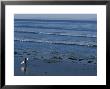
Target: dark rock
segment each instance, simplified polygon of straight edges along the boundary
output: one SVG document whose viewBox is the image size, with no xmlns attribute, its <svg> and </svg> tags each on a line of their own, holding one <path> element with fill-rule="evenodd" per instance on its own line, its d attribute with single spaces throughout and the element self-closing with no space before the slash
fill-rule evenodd
<svg viewBox="0 0 110 89">
<path fill-rule="evenodd" d="M 69 57 L 68 59 L 74 60 L 78 60 L 75 58 Z"/>
<path fill-rule="evenodd" d="M 88 61 L 88 63 L 92 63 L 94 61 Z"/>
<path fill-rule="evenodd" d="M 17 53 L 15 50 L 14 54 L 16 55 Z"/>
<path fill-rule="evenodd" d="M 83 59 L 79 59 L 79 61 L 85 60 Z"/>
<path fill-rule="evenodd" d="M 30 55 L 30 53 L 26 54 L 29 55 Z"/>
</svg>

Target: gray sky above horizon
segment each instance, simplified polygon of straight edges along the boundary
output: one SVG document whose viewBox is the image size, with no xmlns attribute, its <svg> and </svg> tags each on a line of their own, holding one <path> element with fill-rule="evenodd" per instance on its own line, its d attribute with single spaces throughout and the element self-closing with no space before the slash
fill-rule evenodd
<svg viewBox="0 0 110 89">
<path fill-rule="evenodd" d="M 14 18 L 17 19 L 47 19 L 52 20 L 50 19 L 59 20 L 97 20 L 97 14 L 15 14 Z"/>
</svg>

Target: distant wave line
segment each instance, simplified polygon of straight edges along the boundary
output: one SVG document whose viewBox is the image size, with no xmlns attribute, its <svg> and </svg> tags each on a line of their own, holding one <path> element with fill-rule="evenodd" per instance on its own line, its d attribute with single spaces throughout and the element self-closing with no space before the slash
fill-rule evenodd
<svg viewBox="0 0 110 89">
<path fill-rule="evenodd" d="M 92 23 L 90 22 L 94 23 L 98 23 L 97 22 L 96 20 L 53 20 L 41 19 L 14 19 L 14 21 L 34 21 L 47 22 L 68 22 L 81 23 Z"/>
<path fill-rule="evenodd" d="M 31 26 L 27 25 L 22 25 L 16 26 L 16 25 L 13 27 L 18 28 L 34 28 L 38 29 L 36 28 L 41 29 L 52 29 L 65 30 L 70 30 L 81 31 L 85 31 L 96 32 L 96 30 L 92 28 L 93 29 L 88 28 L 90 29 L 87 28 L 84 28 L 80 30 L 76 28 L 68 28 L 56 27 L 51 27 L 47 26 L 49 27 L 45 26 L 44 27 L 42 26 L 35 26 L 29 25 Z M 78 30 L 75 30 L 76 29 Z"/>
<path fill-rule="evenodd" d="M 58 32 L 60 33 L 51 33 L 39 32 L 30 32 L 20 31 L 16 31 L 14 32 L 23 33 L 27 33 L 38 34 L 51 35 L 63 36 L 67 36 L 78 37 L 85 37 L 92 38 L 96 38 L 96 35 L 92 35 L 92 36 L 88 34 L 89 35 L 81 35 L 77 34 L 79 35 L 74 34 L 62 33 Z"/>
<path fill-rule="evenodd" d="M 97 46 L 94 42 L 94 45 L 92 41 L 92 43 L 88 42 L 83 42 L 85 41 L 79 42 L 74 42 L 60 41 L 48 41 L 40 40 L 36 40 L 30 39 L 32 40 L 28 39 L 19 40 L 21 39 L 15 39 L 15 41 L 26 42 L 33 42 L 37 43 L 35 42 L 40 43 L 44 43 L 57 44 L 70 45 L 75 45 L 84 46 L 93 47 L 97 47 Z"/>
</svg>

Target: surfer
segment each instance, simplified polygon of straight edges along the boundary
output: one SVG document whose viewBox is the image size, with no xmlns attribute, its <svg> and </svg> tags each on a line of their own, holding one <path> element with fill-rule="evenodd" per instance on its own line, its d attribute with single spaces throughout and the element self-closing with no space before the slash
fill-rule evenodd
<svg viewBox="0 0 110 89">
<path fill-rule="evenodd" d="M 26 73 L 27 65 L 28 58 L 26 58 L 20 63 L 25 65 L 24 66 L 23 68 L 22 66 L 22 72 L 23 70 L 25 74 Z"/>
</svg>

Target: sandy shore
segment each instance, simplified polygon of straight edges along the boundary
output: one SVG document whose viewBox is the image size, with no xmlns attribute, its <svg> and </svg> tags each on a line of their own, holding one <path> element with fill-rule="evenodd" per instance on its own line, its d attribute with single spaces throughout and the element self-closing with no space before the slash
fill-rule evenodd
<svg viewBox="0 0 110 89">
<path fill-rule="evenodd" d="M 78 56 L 76 53 L 72 52 L 67 52 L 69 53 L 65 52 L 64 53 L 57 51 L 53 50 L 49 51 L 50 50 L 44 51 L 33 49 L 31 49 L 27 47 L 28 48 L 22 49 L 17 48 L 15 52 L 14 51 L 15 57 L 15 76 L 96 76 L 97 74 L 97 68 L 96 57 L 94 56 L 87 56 L 81 57 L 83 56 Z M 29 59 L 27 66 L 27 70 L 25 74 L 24 75 L 23 68 L 24 65 L 19 64 L 21 63 L 21 61 L 26 57 L 30 58 Z"/>
</svg>

